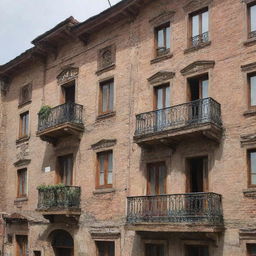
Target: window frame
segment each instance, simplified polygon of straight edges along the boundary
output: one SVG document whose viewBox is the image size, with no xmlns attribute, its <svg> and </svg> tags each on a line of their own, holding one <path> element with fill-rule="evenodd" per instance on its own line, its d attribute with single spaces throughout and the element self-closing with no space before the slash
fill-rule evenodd
<svg viewBox="0 0 256 256">
<path fill-rule="evenodd" d="M 26 138 L 29 136 L 29 111 L 24 111 L 26 112 L 22 112 L 19 116 L 19 139 Z M 23 131 L 24 127 L 23 122 L 23 117 L 24 117 L 27 116 L 26 120 L 25 121 L 25 125 L 27 125 L 26 129 L 25 127 L 26 131 L 24 134 Z"/>
<path fill-rule="evenodd" d="M 256 246 L 256 243 L 246 243 L 246 255 L 249 256 L 256 256 L 256 254 L 251 254 L 249 250 L 249 247 L 253 245 Z"/>
<path fill-rule="evenodd" d="M 21 168 L 23 169 L 18 169 L 17 172 L 17 198 L 26 198 L 27 196 L 27 188 L 28 184 L 27 183 L 27 168 Z M 22 193 L 19 192 L 21 192 L 20 190 L 20 186 L 22 183 Z"/>
<path fill-rule="evenodd" d="M 113 161 L 113 150 L 106 150 L 108 151 L 103 151 L 97 152 L 96 177 L 96 189 L 112 188 L 113 186 Z M 100 185 L 100 156 L 103 155 L 104 157 L 104 184 L 102 185 Z M 112 154 L 112 183 L 110 184 L 108 184 L 108 176 L 109 172 L 108 167 L 108 162 L 109 154 Z"/>
<path fill-rule="evenodd" d="M 210 27 L 209 7 L 208 6 L 193 12 L 189 14 L 189 46 L 192 47 L 196 47 L 200 45 L 209 43 L 210 41 L 209 35 Z M 193 29 L 193 17 L 199 15 L 199 32 L 198 37 L 200 38 L 200 42 L 196 45 L 193 45 L 193 38 L 195 37 L 197 37 L 192 35 Z M 203 33 L 202 34 L 203 23 L 202 18 L 202 14 L 206 12 L 208 12 L 208 31 Z M 202 36 L 204 33 L 208 33 L 208 40 L 204 42 L 202 40 Z"/>
<path fill-rule="evenodd" d="M 74 186 L 74 154 L 72 153 L 68 154 L 62 155 L 57 156 L 56 161 L 56 166 L 55 179 L 55 183 L 58 184 L 63 184 L 66 186 Z M 71 175 L 70 179 L 71 183 L 70 185 L 65 184 L 67 183 L 67 179 L 65 182 L 65 183 L 60 179 L 64 178 L 64 172 L 63 174 L 63 178 L 61 175 L 61 171 L 63 172 L 62 168 L 65 161 L 61 160 L 66 158 L 70 158 L 71 160 Z M 65 178 L 66 180 L 66 177 Z"/>
<path fill-rule="evenodd" d="M 255 31 L 251 31 L 251 7 L 256 6 L 256 1 L 253 1 L 247 4 L 247 27 L 248 31 L 247 34 L 247 39 L 251 39 L 256 38 L 256 29 Z M 252 33 L 255 32 L 255 36 L 250 36 L 251 32 Z"/>
<path fill-rule="evenodd" d="M 145 240 L 143 241 L 144 247 L 144 255 L 146 256 L 146 247 L 148 244 L 155 245 L 160 245 L 164 247 L 164 256 L 167 256 L 168 255 L 167 251 L 168 253 L 167 244 L 168 244 L 166 240 Z"/>
<path fill-rule="evenodd" d="M 32 84 L 30 83 L 31 84 L 27 84 L 23 86 L 20 88 L 19 97 L 19 106 L 21 106 L 27 103 L 31 102 L 32 98 Z M 23 96 L 23 91 L 26 90 L 28 91 L 28 95 L 27 98 L 24 99 Z"/>
<path fill-rule="evenodd" d="M 251 159 L 250 155 L 253 151 L 254 152 L 256 153 L 256 148 L 252 148 L 254 149 L 248 149 L 247 152 L 247 162 L 248 178 L 248 187 L 256 187 L 256 184 L 252 184 L 252 172 L 251 163 Z M 256 176 L 256 173 L 255 174 Z"/>
<path fill-rule="evenodd" d="M 171 24 L 170 21 L 168 21 L 154 28 L 155 38 L 155 56 L 158 57 L 160 57 L 169 54 L 171 50 Z M 160 30 L 164 30 L 163 41 L 164 39 L 164 47 L 161 48 L 165 48 L 163 52 L 159 53 L 158 40 L 158 33 Z M 169 34 L 170 42 L 170 46 L 168 49 L 167 46 L 167 29 L 169 26 L 169 30 L 170 36 Z"/>
<path fill-rule="evenodd" d="M 102 243 L 104 244 L 104 256 L 109 256 L 107 251 L 106 250 L 107 247 L 108 249 L 107 244 L 109 243 L 113 243 L 114 247 L 114 256 L 116 251 L 115 247 L 116 243 L 115 245 L 115 241 L 107 241 L 97 240 L 96 242 L 95 240 L 97 251 L 97 256 L 101 255 L 99 253 L 99 244 Z"/>
<path fill-rule="evenodd" d="M 100 82 L 99 85 L 99 109 L 98 113 L 100 116 L 103 115 L 114 112 L 114 78 L 111 78 Z M 103 111 L 103 86 L 106 86 L 104 85 L 109 85 L 107 95 L 107 107 L 106 111 Z M 112 101 L 113 99 L 112 105 L 112 109 L 110 109 L 110 91 L 110 86 L 112 86 Z"/>
<path fill-rule="evenodd" d="M 169 94 L 170 105 L 171 107 L 171 86 L 169 82 L 166 83 L 154 86 L 153 89 L 154 89 L 153 96 L 153 109 L 156 110 L 157 110 L 157 104 L 158 90 L 160 89 L 164 89 L 163 92 L 164 105 L 166 106 L 166 88 L 169 87 L 170 95 Z"/>
<path fill-rule="evenodd" d="M 255 77 L 254 76 L 256 77 L 256 72 L 251 72 L 253 73 L 248 73 L 247 76 L 247 86 L 248 90 L 247 88 L 248 92 L 248 109 L 256 109 L 256 104 L 254 105 L 251 104 L 251 90 L 252 92 L 251 87 L 251 77 Z"/>
</svg>

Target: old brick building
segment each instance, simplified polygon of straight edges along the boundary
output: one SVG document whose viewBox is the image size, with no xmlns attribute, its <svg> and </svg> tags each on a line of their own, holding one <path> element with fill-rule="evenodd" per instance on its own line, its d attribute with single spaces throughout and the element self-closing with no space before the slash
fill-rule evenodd
<svg viewBox="0 0 256 256">
<path fill-rule="evenodd" d="M 1 99 L 0 104 L 0 247 L 1 255 L 16 256 L 32 255 L 37 256 L 65 255 L 84 256 L 241 256 L 256 255 L 256 118 L 256 2 L 252 0 L 124 0 L 100 14 L 80 23 L 71 17 L 32 41 L 33 47 L 0 68 Z"/>
</svg>

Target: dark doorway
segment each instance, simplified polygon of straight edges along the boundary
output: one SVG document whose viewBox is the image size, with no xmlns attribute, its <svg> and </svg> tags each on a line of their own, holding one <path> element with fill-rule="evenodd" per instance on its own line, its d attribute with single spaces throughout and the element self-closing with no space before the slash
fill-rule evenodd
<svg viewBox="0 0 256 256">
<path fill-rule="evenodd" d="M 195 101 L 193 100 L 203 99 L 208 97 L 208 75 L 197 77 L 188 79 L 189 89 L 189 101 Z"/>
<path fill-rule="evenodd" d="M 73 155 L 71 154 L 69 155 L 67 155 L 58 157 L 57 174 L 57 183 L 60 183 L 69 186 L 71 186 L 73 182 L 72 183 L 73 177 Z"/>
<path fill-rule="evenodd" d="M 56 256 L 73 256 L 74 254 L 74 244 L 72 236 L 67 232 L 63 230 L 56 230 L 52 235 L 52 244 L 51 242 L 55 255 Z"/>
<path fill-rule="evenodd" d="M 195 158 L 192 158 L 187 160 L 188 169 L 187 178 L 187 191 L 188 193 L 199 192 L 207 192 L 208 190 L 208 165 L 207 167 L 208 158 L 206 157 L 199 157 Z"/>
<path fill-rule="evenodd" d="M 63 97 L 64 101 L 63 103 L 75 103 L 75 83 L 73 82 L 70 84 L 66 84 L 62 86 Z"/>
<path fill-rule="evenodd" d="M 17 248 L 16 255 L 19 256 L 26 256 L 28 251 L 28 237 L 23 235 L 18 235 L 16 236 Z"/>
</svg>

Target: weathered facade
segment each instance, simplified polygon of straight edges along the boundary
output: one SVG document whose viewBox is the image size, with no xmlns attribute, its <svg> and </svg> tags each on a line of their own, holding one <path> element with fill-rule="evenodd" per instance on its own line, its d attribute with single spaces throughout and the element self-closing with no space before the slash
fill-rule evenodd
<svg viewBox="0 0 256 256">
<path fill-rule="evenodd" d="M 0 255 L 17 256 L 25 255 L 124 256 L 229 256 L 256 255 L 256 221 L 255 202 L 256 190 L 254 152 L 256 145 L 255 93 L 256 49 L 254 0 L 124 0 L 104 12 L 81 23 L 70 17 L 33 41 L 33 47 L 5 65 L 0 66 L 1 97 L 0 102 L 0 213 Z"/>
</svg>

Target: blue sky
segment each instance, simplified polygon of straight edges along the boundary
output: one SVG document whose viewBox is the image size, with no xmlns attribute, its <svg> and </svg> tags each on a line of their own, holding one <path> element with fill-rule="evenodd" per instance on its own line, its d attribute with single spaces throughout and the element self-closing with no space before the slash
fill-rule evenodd
<svg viewBox="0 0 256 256">
<path fill-rule="evenodd" d="M 74 16 L 79 21 L 83 21 L 109 7 L 108 0 L 0 0 L 0 8 L 1 12 L 0 19 L 0 65 L 4 64 L 32 46 L 30 42 L 39 35 L 43 33 L 56 25 L 56 24 L 70 16 Z M 113 5 L 121 0 L 110 0 Z"/>
</svg>

